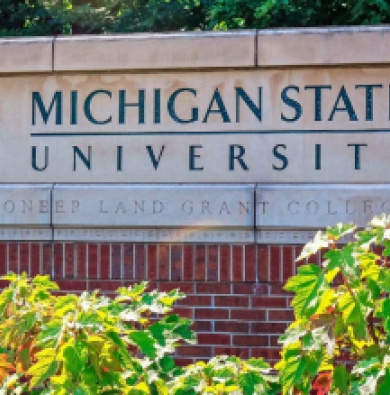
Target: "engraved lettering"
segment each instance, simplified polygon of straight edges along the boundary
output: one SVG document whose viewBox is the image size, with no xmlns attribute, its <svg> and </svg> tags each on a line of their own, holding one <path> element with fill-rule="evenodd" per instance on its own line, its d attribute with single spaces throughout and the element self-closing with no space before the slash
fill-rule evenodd
<svg viewBox="0 0 390 395">
<path fill-rule="evenodd" d="M 367 213 L 369 214 L 373 214 L 372 203 L 374 203 L 370 200 L 365 200 L 363 201 L 364 209 L 364 213 L 367 214 Z"/>
<path fill-rule="evenodd" d="M 193 213 L 193 202 L 191 201 L 184 201 L 182 205 L 182 211 L 189 215 Z"/>
<path fill-rule="evenodd" d="M 157 200 L 153 200 L 153 214 L 158 214 L 162 212 L 164 208 L 164 206 L 162 202 Z"/>
<path fill-rule="evenodd" d="M 39 213 L 48 213 L 49 211 L 49 202 L 46 200 L 39 200 Z"/>
<path fill-rule="evenodd" d="M 22 213 L 26 213 L 26 209 L 28 212 L 32 212 L 33 207 L 33 203 L 32 200 L 31 200 L 27 202 L 24 200 L 22 200 Z"/>
<path fill-rule="evenodd" d="M 103 200 L 99 200 L 99 213 L 108 213 L 108 211 L 106 210 L 104 210 L 104 202 Z"/>
<path fill-rule="evenodd" d="M 55 204 L 56 213 L 65 213 L 64 206 L 64 201 L 62 200 L 57 200 L 56 199 Z"/>
<path fill-rule="evenodd" d="M 258 202 L 258 205 L 261 206 L 262 212 L 260 213 L 265 215 L 266 213 L 266 206 L 268 206 L 269 202 L 267 201 L 261 201 L 263 202 Z"/>
<path fill-rule="evenodd" d="M 7 200 L 4 204 L 4 211 L 8 212 L 9 213 L 13 213 L 15 209 L 15 205 L 14 201 L 10 200 Z"/>
<path fill-rule="evenodd" d="M 224 201 L 221 208 L 219 212 L 219 216 L 220 215 L 224 212 L 226 212 L 227 215 L 231 215 L 231 211 L 230 213 L 227 203 L 227 202 Z"/>
<path fill-rule="evenodd" d="M 290 201 L 288 205 L 288 210 L 291 214 L 295 215 L 299 213 L 299 202 L 295 201 Z"/>
<path fill-rule="evenodd" d="M 332 201 L 328 200 L 327 204 L 328 208 L 328 214 L 334 215 L 337 214 L 337 209 L 336 211 L 332 211 L 331 208 Z"/>
<path fill-rule="evenodd" d="M 319 209 L 319 203 L 313 200 L 311 201 L 309 201 L 306 206 L 306 211 L 310 214 L 315 214 L 317 213 Z"/>
<path fill-rule="evenodd" d="M 354 209 L 351 213 L 349 209 L 350 208 L 349 203 L 350 205 L 350 201 L 348 199 L 346 202 L 346 213 L 349 214 L 354 214 L 355 212 L 355 211 Z"/>
<path fill-rule="evenodd" d="M 80 205 L 78 200 L 72 200 L 72 213 L 80 212 L 79 211 L 79 205 Z"/>
</svg>

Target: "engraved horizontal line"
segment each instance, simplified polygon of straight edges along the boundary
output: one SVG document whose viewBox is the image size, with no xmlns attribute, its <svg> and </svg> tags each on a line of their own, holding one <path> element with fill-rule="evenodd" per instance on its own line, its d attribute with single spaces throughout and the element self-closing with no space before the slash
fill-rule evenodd
<svg viewBox="0 0 390 395">
<path fill-rule="evenodd" d="M 293 134 L 348 134 L 371 133 L 390 133 L 390 129 L 351 129 L 341 130 L 323 129 L 321 130 L 252 130 L 230 131 L 180 131 L 182 132 L 169 131 L 151 132 L 153 131 L 137 132 L 58 132 L 45 132 L 31 133 L 30 137 L 81 137 L 92 136 L 96 137 L 101 136 L 101 137 L 116 136 L 165 136 L 202 135 L 252 135 Z"/>
</svg>

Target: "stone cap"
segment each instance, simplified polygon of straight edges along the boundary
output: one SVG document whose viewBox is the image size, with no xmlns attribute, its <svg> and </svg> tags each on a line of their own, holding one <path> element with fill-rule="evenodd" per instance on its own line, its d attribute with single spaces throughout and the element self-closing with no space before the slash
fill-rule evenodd
<svg viewBox="0 0 390 395">
<path fill-rule="evenodd" d="M 48 72 L 52 71 L 53 42 L 53 38 L 49 37 L 32 37 L 28 38 L 14 38 L 0 39 L 0 73 L 25 73 Z"/>
<path fill-rule="evenodd" d="M 0 39 L 0 73 L 98 72 L 117 71 L 133 71 L 180 70 L 203 69 L 208 70 L 230 68 L 329 66 L 357 65 L 377 65 L 390 63 L 390 49 L 387 44 L 390 38 L 390 25 L 380 26 L 308 28 L 291 29 L 243 30 L 220 32 L 192 32 L 115 35 L 93 35 L 50 37 L 10 38 Z"/>
<path fill-rule="evenodd" d="M 368 26 L 311 28 L 289 29 L 277 29 L 258 31 L 257 50 L 257 67 L 315 66 L 330 65 L 374 64 L 390 63 L 390 51 L 388 43 L 390 36 L 390 25 L 382 26 Z"/>
<path fill-rule="evenodd" d="M 54 64 L 54 71 L 99 71 L 122 70 L 143 70 L 211 68 L 242 67 L 253 67 L 255 62 L 255 50 L 256 32 L 252 30 L 248 31 L 213 32 L 196 32 L 161 34 L 102 35 L 96 36 L 61 37 L 55 40 Z"/>
</svg>

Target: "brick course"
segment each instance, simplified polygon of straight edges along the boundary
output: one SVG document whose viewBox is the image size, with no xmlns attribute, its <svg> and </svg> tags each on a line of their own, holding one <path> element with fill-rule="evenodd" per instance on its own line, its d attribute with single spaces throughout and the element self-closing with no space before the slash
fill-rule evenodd
<svg viewBox="0 0 390 395">
<path fill-rule="evenodd" d="M 276 245 L 178 244 L 114 243 L 93 243 L 1 242 L 0 247 L 0 273 L 26 271 L 32 276 L 39 274 L 49 274 L 59 285 L 62 293 L 99 289 L 105 294 L 112 295 L 117 288 L 148 280 L 151 287 L 164 291 L 179 287 L 188 297 L 178 302 L 174 311 L 195 321 L 193 328 L 198 332 L 199 346 L 185 346 L 177 351 L 177 361 L 183 364 L 197 360 L 204 360 L 221 353 L 245 357 L 262 356 L 272 363 L 279 358 L 278 337 L 294 317 L 290 308 L 291 295 L 283 290 L 284 283 L 296 270 L 295 258 L 299 255 L 302 246 Z"/>
</svg>

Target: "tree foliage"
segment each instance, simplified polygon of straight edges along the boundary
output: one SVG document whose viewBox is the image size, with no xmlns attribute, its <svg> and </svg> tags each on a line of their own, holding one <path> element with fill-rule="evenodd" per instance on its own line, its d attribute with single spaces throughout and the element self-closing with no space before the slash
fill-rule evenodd
<svg viewBox="0 0 390 395">
<path fill-rule="evenodd" d="M 211 30 L 240 29 L 342 25 L 372 25 L 390 22 L 390 0 L 1 0 L 0 5 L 0 36 L 38 35 L 80 33 L 112 33 Z"/>
<path fill-rule="evenodd" d="M 325 233 L 319 232 L 313 241 L 307 244 L 298 260 L 308 259 L 320 249 L 326 249 L 322 265 L 306 264 L 299 267 L 297 274 L 288 280 L 285 289 L 296 294 L 292 302 L 296 319 L 279 340 L 283 347 L 281 361 L 275 366 L 280 372 L 280 381 L 284 394 L 296 393 L 309 395 L 314 388 L 323 388 L 323 393 L 353 395 L 376 395 L 389 393 L 390 381 L 390 216 L 383 215 L 374 219 L 364 231 L 356 231 L 356 227 L 350 224 L 328 228 Z M 353 232 L 356 240 L 345 245 L 338 245 L 339 239 Z"/>
</svg>

